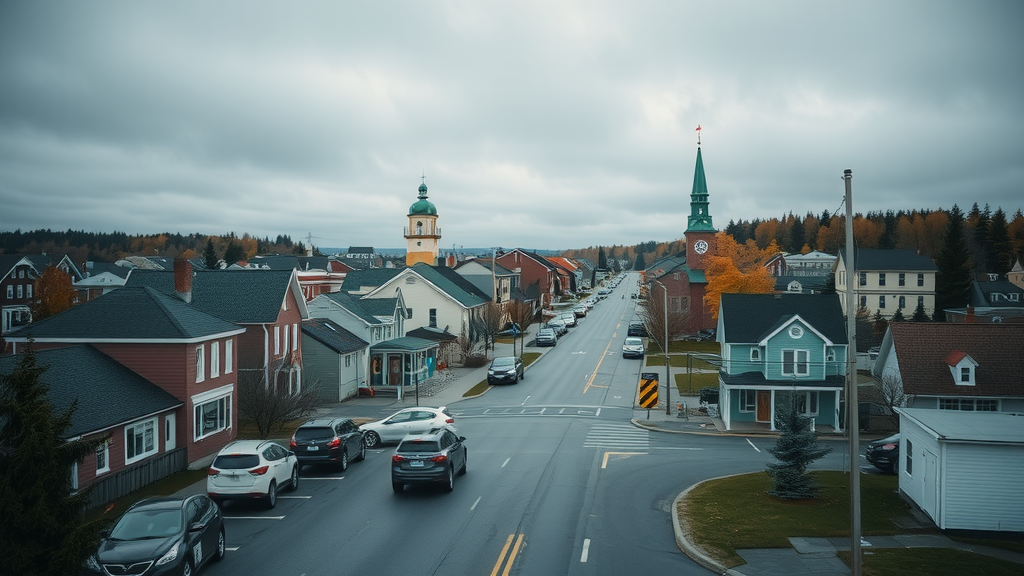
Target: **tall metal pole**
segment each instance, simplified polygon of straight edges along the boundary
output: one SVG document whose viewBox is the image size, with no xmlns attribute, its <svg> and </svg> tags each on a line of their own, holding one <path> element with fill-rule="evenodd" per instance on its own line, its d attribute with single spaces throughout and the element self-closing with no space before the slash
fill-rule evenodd
<svg viewBox="0 0 1024 576">
<path fill-rule="evenodd" d="M 666 415 L 671 415 L 671 382 L 669 358 L 668 343 L 668 319 L 667 296 L 667 289 L 664 284 L 657 280 L 653 281 L 663 288 L 663 312 L 664 316 L 663 323 L 664 331 L 663 350 L 665 358 L 666 380 Z"/>
<path fill-rule="evenodd" d="M 862 572 L 859 458 L 859 406 L 856 376 L 856 318 L 855 297 L 853 289 L 855 268 L 854 263 L 852 193 L 852 170 L 846 168 L 844 172 L 846 215 L 845 231 L 846 237 L 845 247 L 846 257 L 846 300 L 848 345 L 846 378 L 847 382 L 847 425 L 850 441 L 850 502 L 851 524 L 851 576 L 861 576 Z"/>
</svg>

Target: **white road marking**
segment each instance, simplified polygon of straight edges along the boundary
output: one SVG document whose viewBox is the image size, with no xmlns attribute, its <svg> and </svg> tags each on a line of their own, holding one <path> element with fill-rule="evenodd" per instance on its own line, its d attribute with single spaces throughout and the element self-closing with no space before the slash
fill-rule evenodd
<svg viewBox="0 0 1024 576">
<path fill-rule="evenodd" d="M 304 495 L 306 496 L 298 495 L 281 495 L 277 497 L 280 499 L 309 499 L 313 496 L 309 495 Z"/>
<path fill-rule="evenodd" d="M 501 468 L 503 468 L 509 463 L 510 459 L 510 457 L 506 459 L 501 466 Z"/>
<path fill-rule="evenodd" d="M 745 440 L 756 450 L 754 451 L 761 452 L 749 439 L 748 439 Z"/>
<path fill-rule="evenodd" d="M 301 478 L 304 480 L 343 480 L 346 476 L 334 477 L 310 477 L 302 476 Z"/>
<path fill-rule="evenodd" d="M 259 520 L 282 520 L 286 516 L 223 516 L 223 518 L 228 519 L 236 519 Z"/>
<path fill-rule="evenodd" d="M 480 502 L 482 497 L 478 497 L 472 506 L 471 505 L 470 511 L 473 511 L 479 503 Z"/>
<path fill-rule="evenodd" d="M 589 553 L 590 539 L 584 539 L 583 547 L 580 562 L 582 563 L 586 563 L 588 558 Z"/>
<path fill-rule="evenodd" d="M 225 547 L 225 550 L 228 551 L 236 551 L 240 548 L 236 547 Z"/>
<path fill-rule="evenodd" d="M 529 394 L 524 400 L 520 406 L 525 405 L 531 396 Z"/>
</svg>

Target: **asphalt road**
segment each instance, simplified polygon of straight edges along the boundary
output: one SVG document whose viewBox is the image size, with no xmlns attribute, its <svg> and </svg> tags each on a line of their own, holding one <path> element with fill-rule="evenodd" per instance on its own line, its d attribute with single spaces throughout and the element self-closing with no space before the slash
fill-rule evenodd
<svg viewBox="0 0 1024 576">
<path fill-rule="evenodd" d="M 459 433 L 467 437 L 468 473 L 457 479 L 452 494 L 433 487 L 409 487 L 402 495 L 391 492 L 389 468 L 393 445 L 369 451 L 365 461 L 352 464 L 346 472 L 306 467 L 296 493 L 282 493 L 276 508 L 268 511 L 255 504 L 231 501 L 225 507 L 229 553 L 225 561 L 203 570 L 207 574 L 340 575 L 533 575 L 712 574 L 681 553 L 674 540 L 669 505 L 682 489 L 709 478 L 764 469 L 775 439 L 664 434 L 636 428 L 630 424 L 641 361 L 621 358 L 621 344 L 635 304 L 628 296 L 634 285 L 622 285 L 526 373 L 526 378 L 516 385 L 493 388 L 486 395 L 452 405 Z M 814 468 L 843 469 L 841 451 L 820 460 Z"/>
</svg>

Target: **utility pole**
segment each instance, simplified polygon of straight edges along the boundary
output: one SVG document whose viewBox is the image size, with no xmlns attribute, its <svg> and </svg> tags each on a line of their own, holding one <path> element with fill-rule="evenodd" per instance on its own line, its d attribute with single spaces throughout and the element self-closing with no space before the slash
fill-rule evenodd
<svg viewBox="0 0 1024 576">
<path fill-rule="evenodd" d="M 671 415 L 671 383 L 669 357 L 668 344 L 668 318 L 667 295 L 667 289 L 664 284 L 657 280 L 652 281 L 658 284 L 663 289 L 663 312 L 664 316 L 663 321 L 664 335 L 663 350 L 665 358 L 666 380 L 666 415 Z"/>
<path fill-rule="evenodd" d="M 856 376 L 856 320 L 855 297 L 853 290 L 855 269 L 854 262 L 852 193 L 852 170 L 846 168 L 844 172 L 846 215 L 845 231 L 846 271 L 846 300 L 848 345 L 846 378 L 847 382 L 847 424 L 850 440 L 850 495 L 851 529 L 851 576 L 862 576 L 860 483 L 859 470 L 859 406 Z"/>
</svg>

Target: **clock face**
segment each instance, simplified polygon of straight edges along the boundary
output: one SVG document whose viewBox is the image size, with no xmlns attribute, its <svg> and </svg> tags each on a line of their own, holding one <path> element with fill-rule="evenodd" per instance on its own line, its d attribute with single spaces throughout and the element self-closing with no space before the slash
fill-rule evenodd
<svg viewBox="0 0 1024 576">
<path fill-rule="evenodd" d="M 708 243 L 704 240 L 698 240 L 694 245 L 694 250 L 699 254 L 703 254 L 707 251 L 709 247 Z"/>
</svg>

